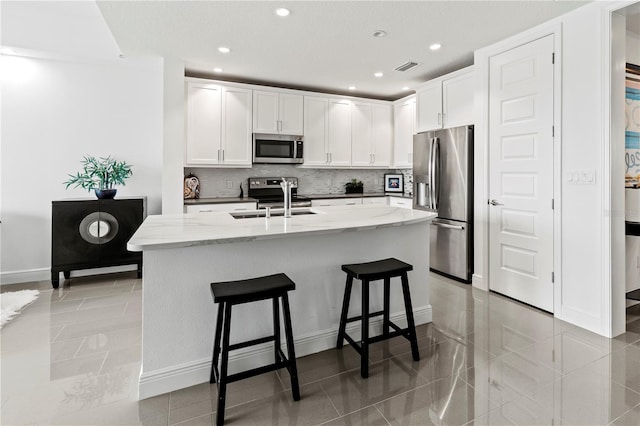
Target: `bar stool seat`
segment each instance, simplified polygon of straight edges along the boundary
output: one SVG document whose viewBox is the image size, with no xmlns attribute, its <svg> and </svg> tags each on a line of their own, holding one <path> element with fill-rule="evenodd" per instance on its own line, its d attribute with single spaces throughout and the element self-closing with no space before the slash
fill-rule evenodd
<svg viewBox="0 0 640 426">
<path fill-rule="evenodd" d="M 345 339 L 361 356 L 361 377 L 368 378 L 368 364 L 369 344 L 399 336 L 405 337 L 411 344 L 412 356 L 415 361 L 419 361 L 419 354 L 417 342 L 417 337 L 408 282 L 407 272 L 413 270 L 413 266 L 394 258 L 390 258 L 371 262 L 354 264 L 346 264 L 341 267 L 347 276 L 337 342 L 337 348 L 342 348 Z M 390 321 L 390 280 L 395 277 L 401 278 L 407 324 L 407 328 L 401 328 L 394 323 Z M 384 280 L 384 287 L 383 310 L 369 313 L 369 285 L 371 281 Z M 350 298 L 354 278 L 362 281 L 362 314 L 358 316 L 348 317 Z M 369 337 L 369 318 L 383 315 L 383 332 L 380 336 Z M 361 338 L 359 343 L 346 333 L 346 323 L 361 321 Z"/>
<path fill-rule="evenodd" d="M 220 426 L 224 425 L 224 416 L 227 384 L 282 368 L 287 368 L 290 375 L 293 398 L 296 401 L 300 400 L 299 388 L 288 297 L 288 292 L 295 289 L 295 284 L 286 274 L 280 273 L 272 275 L 242 280 L 214 283 L 210 284 L 214 302 L 219 304 L 215 334 L 210 383 L 217 383 L 218 393 L 216 424 Z M 272 298 L 274 331 L 273 335 L 230 345 L 231 312 L 234 305 L 248 303 Z M 228 373 L 228 357 L 230 351 L 268 342 L 274 341 L 274 363 L 264 366 L 230 375 Z M 288 357 L 281 351 L 280 322 L 280 300 L 282 305 L 286 344 Z M 218 361 L 221 356 L 220 367 L 218 370 Z"/>
</svg>

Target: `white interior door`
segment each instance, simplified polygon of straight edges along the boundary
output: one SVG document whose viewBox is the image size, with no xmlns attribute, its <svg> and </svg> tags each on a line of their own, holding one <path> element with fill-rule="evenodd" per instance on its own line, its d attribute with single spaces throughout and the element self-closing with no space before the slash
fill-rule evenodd
<svg viewBox="0 0 640 426">
<path fill-rule="evenodd" d="M 490 216 L 489 235 L 490 289 L 549 312 L 553 312 L 553 151 L 553 34 L 494 56 L 490 59 L 489 92 L 489 172 Z"/>
</svg>

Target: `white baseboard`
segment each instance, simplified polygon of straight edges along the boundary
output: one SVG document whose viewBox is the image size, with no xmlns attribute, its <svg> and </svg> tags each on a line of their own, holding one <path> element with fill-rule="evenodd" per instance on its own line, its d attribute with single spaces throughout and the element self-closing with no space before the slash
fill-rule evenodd
<svg viewBox="0 0 640 426">
<path fill-rule="evenodd" d="M 50 268 L 38 268 L 38 269 L 4 272 L 0 273 L 0 285 L 21 283 L 28 282 L 32 282 L 48 280 L 50 279 Z"/>
<path fill-rule="evenodd" d="M 141 373 L 139 381 L 139 392 L 138 399 L 144 399 L 169 392 L 209 381 L 211 369 L 211 359 L 207 358 L 157 370 Z M 229 372 L 232 373 L 246 370 L 261 365 L 265 365 L 273 361 L 273 348 L 271 344 L 264 344 L 255 346 L 243 351 L 236 351 L 229 356 Z M 335 330 L 325 330 L 299 337 L 295 341 L 296 357 L 301 357 L 336 347 L 337 331 L 337 326 Z M 416 325 L 432 322 L 432 307 L 428 305 L 414 310 L 414 317 Z M 371 320 L 370 333 L 374 335 L 380 332 L 382 325 L 382 320 L 377 318 Z M 406 327 L 406 319 L 404 314 L 396 314 L 391 316 L 391 320 L 401 327 Z M 355 321 L 346 328 L 348 332 L 358 333 L 360 328 Z"/>
<path fill-rule="evenodd" d="M 30 270 L 4 272 L 0 273 L 0 285 L 22 283 L 26 282 L 49 281 L 51 278 L 51 268 L 39 268 Z M 71 272 L 71 277 L 79 277 L 99 274 L 120 272 L 137 270 L 137 266 L 134 264 L 128 265 L 87 269 L 79 270 L 75 270 Z M 60 280 L 61 284 L 63 279 L 61 276 Z"/>
<path fill-rule="evenodd" d="M 489 290 L 488 286 L 484 279 L 482 275 L 473 274 L 472 277 L 472 287 L 487 291 Z"/>
</svg>

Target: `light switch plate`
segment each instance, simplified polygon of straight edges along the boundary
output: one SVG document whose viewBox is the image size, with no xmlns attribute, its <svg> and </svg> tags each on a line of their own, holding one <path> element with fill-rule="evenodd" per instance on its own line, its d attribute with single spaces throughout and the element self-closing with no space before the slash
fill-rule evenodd
<svg viewBox="0 0 640 426">
<path fill-rule="evenodd" d="M 583 185 L 596 185 L 596 169 L 581 169 L 579 170 L 571 170 L 567 171 L 566 176 L 567 183 Z"/>
</svg>

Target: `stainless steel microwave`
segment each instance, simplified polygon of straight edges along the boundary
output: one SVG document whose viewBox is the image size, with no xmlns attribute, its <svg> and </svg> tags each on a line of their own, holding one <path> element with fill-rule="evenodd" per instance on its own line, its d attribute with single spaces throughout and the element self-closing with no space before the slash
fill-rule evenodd
<svg viewBox="0 0 640 426">
<path fill-rule="evenodd" d="M 304 161 L 303 140 L 302 136 L 289 135 L 259 134 L 253 134 L 253 163 L 294 164 L 302 164 Z"/>
</svg>

